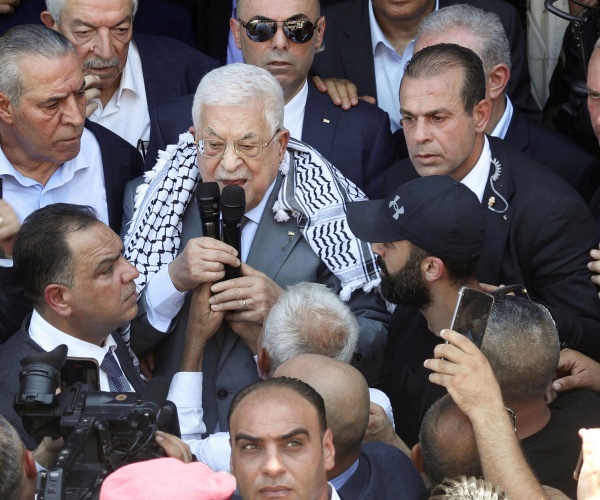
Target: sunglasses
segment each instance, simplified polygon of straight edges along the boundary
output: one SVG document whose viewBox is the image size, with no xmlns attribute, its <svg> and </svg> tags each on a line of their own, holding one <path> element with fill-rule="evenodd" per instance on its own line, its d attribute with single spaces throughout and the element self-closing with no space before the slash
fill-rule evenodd
<svg viewBox="0 0 600 500">
<path fill-rule="evenodd" d="M 295 43 L 302 44 L 310 41 L 313 36 L 318 20 L 313 23 L 307 20 L 296 20 L 276 21 L 266 18 L 255 18 L 245 23 L 239 19 L 241 26 L 245 28 L 248 38 L 255 42 L 263 42 L 272 39 L 276 34 L 278 25 L 282 26 L 285 36 L 291 41 Z"/>
</svg>

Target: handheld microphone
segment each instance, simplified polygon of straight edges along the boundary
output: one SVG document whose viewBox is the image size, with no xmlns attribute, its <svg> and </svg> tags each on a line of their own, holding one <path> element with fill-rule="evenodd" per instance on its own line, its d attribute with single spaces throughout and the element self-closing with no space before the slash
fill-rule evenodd
<svg viewBox="0 0 600 500">
<path fill-rule="evenodd" d="M 221 235 L 220 226 L 220 215 L 219 208 L 220 190 L 217 182 L 200 182 L 196 190 L 196 201 L 198 210 L 201 218 L 203 229 L 203 235 L 209 237 L 220 240 Z"/>
<path fill-rule="evenodd" d="M 221 198 L 222 227 L 223 229 L 223 241 L 237 250 L 239 256 L 241 257 L 241 224 L 245 209 L 246 202 L 244 189 L 240 186 L 234 185 L 224 186 Z M 240 276 L 240 267 L 225 266 L 225 275 L 224 280 L 236 278 Z"/>
</svg>

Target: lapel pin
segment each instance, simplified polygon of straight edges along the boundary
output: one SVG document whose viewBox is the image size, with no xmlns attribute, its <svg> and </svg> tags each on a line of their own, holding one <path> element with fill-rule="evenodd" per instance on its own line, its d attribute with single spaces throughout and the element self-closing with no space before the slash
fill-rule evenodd
<svg viewBox="0 0 600 500">
<path fill-rule="evenodd" d="M 504 215 L 503 218 L 505 220 L 507 220 L 508 216 L 507 218 L 507 215 Z"/>
<path fill-rule="evenodd" d="M 324 118 L 323 121 L 323 123 L 329 124 L 330 122 L 330 120 L 326 118 Z"/>
<path fill-rule="evenodd" d="M 496 201 L 495 197 L 493 196 L 491 196 L 488 201 L 488 207 L 493 207 Z"/>
<path fill-rule="evenodd" d="M 288 231 L 287 235 L 288 237 L 288 239 L 281 248 L 282 252 L 283 251 L 289 242 L 292 241 L 293 237 L 294 237 L 295 233 L 291 231 Z"/>
</svg>

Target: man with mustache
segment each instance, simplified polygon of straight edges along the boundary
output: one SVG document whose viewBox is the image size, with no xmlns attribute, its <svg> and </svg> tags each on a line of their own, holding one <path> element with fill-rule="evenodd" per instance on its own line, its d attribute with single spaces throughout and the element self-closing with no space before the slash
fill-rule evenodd
<svg viewBox="0 0 600 500">
<path fill-rule="evenodd" d="M 71 43 L 61 34 L 40 25 L 20 25 L 6 32 L 0 40 L 0 173 L 0 342 L 4 341 L 20 327 L 24 317 L 33 309 L 30 301 L 25 298 L 14 274 L 11 255 L 15 236 L 24 218 L 38 208 L 57 202 L 91 205 L 98 214 L 98 218 L 117 232 L 121 231 L 122 201 L 126 183 L 141 174 L 143 165 L 140 156 L 134 148 L 105 128 L 85 120 L 84 77 L 80 61 Z"/>
<path fill-rule="evenodd" d="M 14 398 L 19 388 L 20 361 L 29 354 L 51 350 L 64 343 L 68 348 L 68 357 L 94 358 L 99 366 L 99 390 L 115 392 L 143 392 L 145 384 L 118 329 L 135 317 L 138 309 L 135 282 L 138 272 L 122 255 L 122 242 L 116 233 L 98 219 L 93 209 L 88 206 L 56 203 L 35 211 L 25 220 L 15 241 L 14 256 L 15 272 L 26 293 L 34 302 L 34 311 L 24 322 L 21 329 L 2 346 L 0 367 L 1 383 L 0 413 L 14 426 L 28 448 L 35 449 L 36 443 L 24 430 L 20 417 L 13 410 Z"/>
<path fill-rule="evenodd" d="M 175 98 L 193 92 L 206 72 L 219 66 L 219 62 L 181 42 L 170 38 L 137 33 L 133 36 L 133 19 L 137 10 L 138 0 L 46 0 L 47 11 L 42 12 L 41 19 L 45 25 L 62 33 L 76 46 L 79 57 L 84 61 L 85 74 L 97 76 L 98 81 L 91 86 L 99 88 L 99 97 L 92 100 L 98 106 L 89 119 L 105 126 L 135 146 L 141 141 L 149 141 L 150 125 L 149 113 L 157 106 L 171 101 Z"/>
<path fill-rule="evenodd" d="M 266 69 L 277 79 L 283 89 L 285 105 L 284 124 L 291 136 L 312 146 L 370 197 L 376 197 L 380 194 L 383 177 L 396 157 L 396 145 L 391 133 L 387 113 L 365 102 L 346 112 L 333 104 L 328 96 L 321 94 L 307 77 L 315 54 L 323 50 L 323 38 L 326 28 L 326 18 L 320 14 L 319 0 L 283 0 L 276 2 L 265 0 L 240 0 L 237 4 L 237 17 L 230 19 L 230 27 L 236 44 L 242 51 L 244 62 Z M 179 134 L 186 131 L 191 123 L 190 111 L 192 104 L 192 95 L 157 109 L 152 119 L 151 136 L 146 163 L 147 169 L 155 166 L 158 150 L 178 141 Z"/>
</svg>

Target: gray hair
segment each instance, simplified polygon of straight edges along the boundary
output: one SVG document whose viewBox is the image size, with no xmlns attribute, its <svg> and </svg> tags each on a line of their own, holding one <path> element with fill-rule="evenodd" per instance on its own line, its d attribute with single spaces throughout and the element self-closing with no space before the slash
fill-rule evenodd
<svg viewBox="0 0 600 500">
<path fill-rule="evenodd" d="M 509 296 L 498 297 L 490 314 L 481 350 L 488 360 L 500 386 L 504 401 L 509 407 L 516 402 L 529 402 L 533 399 L 542 397 L 556 370 L 560 354 L 560 344 L 555 324 L 549 312 L 546 308 L 526 299 Z"/>
<path fill-rule="evenodd" d="M 486 79 L 493 67 L 501 63 L 511 68 L 511 56 L 509 43 L 500 19 L 495 13 L 487 12 L 473 6 L 464 4 L 458 4 L 435 11 L 426 17 L 418 30 L 417 37 L 424 35 L 439 35 L 455 30 L 462 30 L 474 36 L 479 42 L 479 46 L 475 51 L 482 60 Z"/>
<path fill-rule="evenodd" d="M 21 486 L 23 471 L 23 455 L 25 448 L 15 429 L 4 417 L 0 415 L 0 498 L 7 500 L 16 500 L 21 498 Z"/>
<path fill-rule="evenodd" d="M 193 123 L 198 134 L 201 113 L 203 106 L 217 105 L 242 107 L 246 108 L 257 107 L 263 109 L 265 118 L 273 134 L 278 130 L 283 129 L 284 100 L 281 85 L 267 70 L 249 64 L 235 63 L 218 68 L 205 75 L 198 86 L 194 99 L 192 110 Z"/>
<path fill-rule="evenodd" d="M 77 55 L 75 49 L 68 39 L 61 34 L 42 25 L 18 25 L 5 32 L 0 38 L 0 86 L 0 90 L 14 106 L 18 106 L 23 92 L 21 63 L 24 57 L 29 56 L 43 57 L 49 59 L 61 58 L 71 54 Z"/>
<path fill-rule="evenodd" d="M 440 484 L 433 489 L 432 494 L 428 500 L 443 500 L 447 499 L 458 500 L 508 500 L 509 496 L 498 487 L 483 479 L 474 477 L 459 476 L 453 479 L 446 479 Z"/>
<path fill-rule="evenodd" d="M 355 350 L 358 337 L 358 324 L 354 315 L 346 304 L 332 291 L 322 284 L 304 282 L 289 287 L 272 308 L 265 321 L 261 345 L 268 353 L 273 371 L 286 361 L 300 354 L 317 354 L 326 356 L 348 364 Z"/>
<path fill-rule="evenodd" d="M 66 0 L 46 0 L 46 7 L 49 12 L 51 16 L 57 24 L 60 24 L 60 19 L 63 12 L 66 8 Z M 131 0 L 132 10 L 132 18 L 136 14 L 138 7 L 138 0 Z"/>
</svg>

